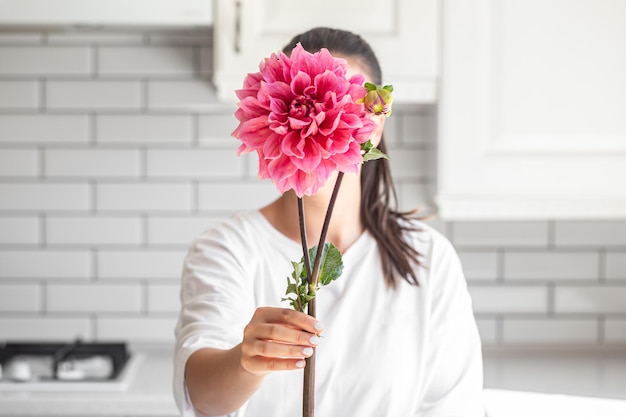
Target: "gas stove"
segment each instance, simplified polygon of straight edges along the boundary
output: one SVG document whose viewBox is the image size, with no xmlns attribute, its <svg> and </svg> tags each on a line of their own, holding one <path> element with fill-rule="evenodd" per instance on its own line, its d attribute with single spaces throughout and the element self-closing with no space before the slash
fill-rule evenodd
<svg viewBox="0 0 626 417">
<path fill-rule="evenodd" d="M 69 343 L 58 342 L 20 343 L 0 343 L 0 390 L 122 390 L 128 387 L 140 364 L 141 356 L 130 353 L 125 343 L 106 343 L 98 342 L 86 343 L 79 340 Z"/>
</svg>

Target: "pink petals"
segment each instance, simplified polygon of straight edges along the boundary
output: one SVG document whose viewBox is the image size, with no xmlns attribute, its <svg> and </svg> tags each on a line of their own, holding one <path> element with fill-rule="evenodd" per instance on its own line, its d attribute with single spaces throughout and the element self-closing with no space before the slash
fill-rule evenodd
<svg viewBox="0 0 626 417">
<path fill-rule="evenodd" d="M 242 89 L 236 91 L 240 106 L 235 115 L 240 124 L 231 134 L 242 142 L 237 154 L 256 151 L 259 157 L 259 177 L 271 179 L 282 194 L 292 188 L 299 197 L 315 194 L 326 182 L 334 171 L 355 172 L 363 161 L 359 146 L 368 140 L 375 126 L 361 101 L 367 92 L 363 86 L 364 76 L 358 75 L 346 78 L 347 64 L 345 60 L 333 57 L 325 48 L 311 55 L 299 43 L 292 52 L 290 57 L 283 53 L 273 54 L 260 64 L 260 72 L 247 75 Z"/>
</svg>

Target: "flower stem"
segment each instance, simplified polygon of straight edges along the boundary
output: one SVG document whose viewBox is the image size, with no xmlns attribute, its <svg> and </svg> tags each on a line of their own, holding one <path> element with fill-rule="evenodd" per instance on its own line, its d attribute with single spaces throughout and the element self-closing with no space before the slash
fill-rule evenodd
<svg viewBox="0 0 626 417">
<path fill-rule="evenodd" d="M 303 404 L 302 413 L 303 417 L 314 417 L 315 413 L 314 411 L 315 405 L 315 368 L 316 356 L 315 347 L 312 355 L 305 360 L 303 387 Z M 308 302 L 308 312 L 311 316 L 312 311 L 315 318 L 315 298 Z"/>
<path fill-rule="evenodd" d="M 307 240 L 306 227 L 303 199 L 302 197 L 298 197 L 298 205 L 299 221 L 301 241 L 303 253 L 304 263 L 309 283 L 311 282 L 312 276 L 311 264 L 310 260 Z"/>
<path fill-rule="evenodd" d="M 313 271 L 311 272 L 310 260 L 308 254 L 308 245 L 306 242 L 306 232 L 303 203 L 301 198 L 298 198 L 298 202 L 300 225 L 300 232 L 304 255 L 305 265 L 309 279 L 309 283 L 316 289 L 319 278 L 319 269 L 323 255 L 324 247 L 332 213 L 344 173 L 339 171 L 326 213 L 318 245 L 314 262 Z M 303 417 L 314 417 L 315 395 L 315 359 L 316 355 L 314 347 L 313 353 L 308 359 L 307 357 L 304 371 L 303 392 Z M 308 303 L 307 312 L 311 317 L 316 317 L 316 298 L 312 298 Z"/>
<path fill-rule="evenodd" d="M 305 360 L 305 367 L 304 372 L 302 413 L 303 417 L 314 417 L 314 399 L 315 377 L 315 350 L 312 355 Z M 303 254 L 304 262 L 309 284 L 312 282 L 313 278 L 307 240 L 306 226 L 303 199 L 298 196 L 298 207 L 300 228 L 300 232 Z M 314 298 L 308 302 L 307 313 L 315 318 L 316 311 L 315 300 Z"/>
<path fill-rule="evenodd" d="M 319 276 L 319 271 L 321 260 L 323 257 L 323 251 L 332 213 L 344 174 L 343 172 L 338 172 L 338 174 L 332 194 L 329 203 L 325 217 L 318 245 L 318 248 L 315 259 L 312 274 L 314 287 L 317 287 Z"/>
</svg>

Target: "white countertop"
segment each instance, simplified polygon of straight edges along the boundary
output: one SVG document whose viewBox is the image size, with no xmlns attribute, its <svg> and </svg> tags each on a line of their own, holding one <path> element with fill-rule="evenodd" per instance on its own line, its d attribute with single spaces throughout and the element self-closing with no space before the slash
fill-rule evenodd
<svg viewBox="0 0 626 417">
<path fill-rule="evenodd" d="M 485 396 L 487 417 L 553 417 L 557 416 L 578 417 L 626 417 L 626 346 L 618 346 L 594 348 L 563 346 L 526 347 L 488 347 L 484 349 L 484 375 L 486 391 Z"/>
<path fill-rule="evenodd" d="M 513 347 L 485 347 L 484 352 L 484 373 L 485 387 L 490 388 L 595 397 L 626 400 L 626 345 L 599 347 L 550 346 L 536 347 L 525 346 Z"/>
<path fill-rule="evenodd" d="M 518 347 L 514 348 L 485 348 L 485 386 L 488 392 L 487 401 L 493 403 L 488 417 L 517 417 L 522 410 L 533 410 L 534 416 L 539 417 L 551 405 L 562 408 L 569 404 L 581 411 L 584 403 L 591 407 L 606 406 L 626 410 L 626 401 L 613 401 L 626 399 L 626 346 L 592 350 L 560 346 L 545 348 Z M 178 415 L 171 390 L 173 366 L 171 350 L 153 347 L 131 348 L 131 352 L 140 352 L 144 359 L 135 377 L 126 390 L 101 392 L 83 390 L 55 392 L 35 391 L 0 391 L 0 417 L 53 416 L 75 417 L 102 416 L 129 416 L 173 417 Z M 609 417 L 626 415 L 607 413 L 602 415 Z M 594 397 L 588 401 L 577 397 Z"/>
</svg>

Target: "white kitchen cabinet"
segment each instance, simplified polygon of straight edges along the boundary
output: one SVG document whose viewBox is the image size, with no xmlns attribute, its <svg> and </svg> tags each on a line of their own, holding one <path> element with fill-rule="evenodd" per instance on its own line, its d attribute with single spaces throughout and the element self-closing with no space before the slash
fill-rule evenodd
<svg viewBox="0 0 626 417">
<path fill-rule="evenodd" d="M 442 79 L 439 106 L 438 207 L 443 220 L 479 219 L 489 220 L 510 219 L 626 218 L 626 3 L 622 0 L 445 0 L 443 4 Z"/>
<path fill-rule="evenodd" d="M 396 101 L 411 103 L 430 103 L 436 100 L 436 84 L 438 76 L 438 24 L 439 4 L 437 0 L 389 0 L 385 1 L 361 0 L 317 0 L 313 2 L 306 2 L 287 0 L 216 0 L 215 11 L 214 61 L 215 65 L 214 81 L 220 98 L 227 101 L 235 101 L 234 89 L 241 88 L 243 79 L 247 73 L 257 71 L 259 62 L 273 52 L 279 51 L 295 35 L 315 26 L 325 26 L 351 30 L 363 36 L 372 46 L 381 62 L 385 83 L 394 84 Z"/>
<path fill-rule="evenodd" d="M 112 26 L 135 27 L 207 27 L 211 25 L 213 8 L 210 0 L 109 0 L 105 1 L 95 0 L 0 0 L 0 27 L 22 30 L 30 29 L 39 30 L 43 28 L 52 29 L 69 26 L 88 27 Z"/>
</svg>

